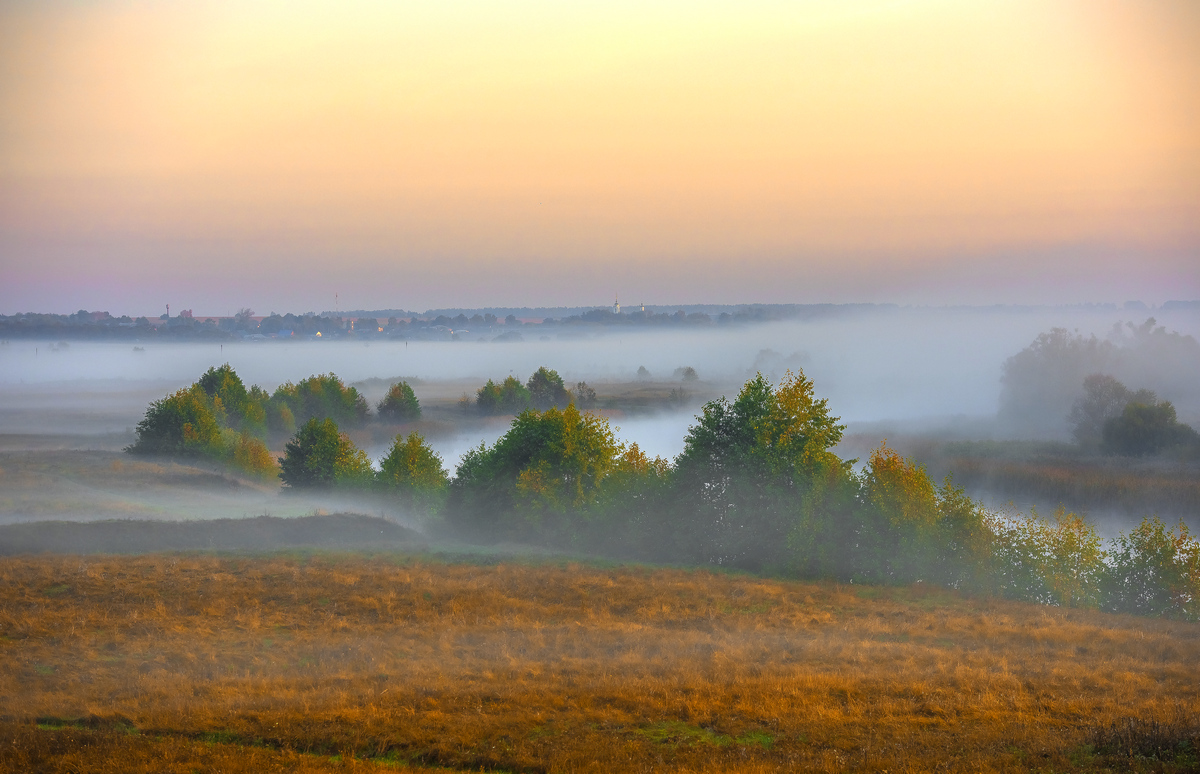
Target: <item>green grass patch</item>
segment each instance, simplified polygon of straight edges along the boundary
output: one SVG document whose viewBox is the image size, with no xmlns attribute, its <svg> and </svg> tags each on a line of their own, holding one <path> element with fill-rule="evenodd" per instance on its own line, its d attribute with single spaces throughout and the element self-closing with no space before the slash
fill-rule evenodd
<svg viewBox="0 0 1200 774">
<path fill-rule="evenodd" d="M 658 744 L 674 746 L 685 746 L 706 745 L 718 747 L 724 747 L 733 741 L 730 737 L 718 734 L 710 730 L 688 724 L 681 721 L 665 721 L 637 730 L 637 734 Z"/>
</svg>

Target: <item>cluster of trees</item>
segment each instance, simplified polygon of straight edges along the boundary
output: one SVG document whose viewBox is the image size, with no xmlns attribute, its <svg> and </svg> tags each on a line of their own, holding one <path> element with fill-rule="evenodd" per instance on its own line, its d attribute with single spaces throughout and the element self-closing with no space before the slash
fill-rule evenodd
<svg viewBox="0 0 1200 774">
<path fill-rule="evenodd" d="M 1069 417 L 1074 439 L 1082 447 L 1127 456 L 1143 456 L 1156 454 L 1169 449 L 1200 449 L 1200 436 L 1191 426 L 1178 422 L 1174 406 L 1168 401 L 1160 401 L 1153 391 L 1146 389 L 1131 391 L 1113 376 L 1096 373 L 1084 378 L 1084 394 L 1074 402 Z"/>
<path fill-rule="evenodd" d="M 376 491 L 412 510 L 429 513 L 437 512 L 442 503 L 449 479 L 439 455 L 431 449 L 420 434 L 397 435 L 389 452 L 377 472 L 363 451 L 356 448 L 350 438 L 340 431 L 334 420 L 313 418 L 303 425 L 287 443 L 284 457 L 280 459 L 280 477 L 286 487 L 296 490 L 334 487 L 362 491 Z"/>
<path fill-rule="evenodd" d="M 490 378 L 476 393 L 473 405 L 475 411 L 486 416 L 517 414 L 529 409 L 544 410 L 554 407 L 561 408 L 573 403 L 583 408 L 590 408 L 596 404 L 596 392 L 584 382 L 579 382 L 573 390 L 566 387 L 562 378 L 556 371 L 543 366 L 538 368 L 524 384 L 511 375 L 498 384 Z M 464 396 L 463 405 L 467 408 L 471 407 L 470 399 Z"/>
<path fill-rule="evenodd" d="M 1048 520 L 1036 514 L 1008 518 L 986 510 L 948 480 L 938 485 L 921 465 L 882 445 L 861 468 L 833 453 L 845 429 L 802 372 L 773 384 L 760 374 L 748 381 L 733 401 L 723 398 L 705 404 L 675 461 L 649 457 L 637 445 L 618 442 L 606 419 L 580 410 L 574 402 L 520 411 L 503 437 L 466 453 L 451 479 L 437 454 L 416 433 L 398 437 L 377 471 L 329 416 L 309 417 L 288 442 L 279 473 L 288 488 L 339 487 L 380 492 L 432 515 L 431 524 L 456 536 L 483 543 L 514 541 L 646 561 L 704 563 L 793 576 L 836 578 L 855 583 L 929 583 L 1045 603 L 1195 619 L 1200 616 L 1200 546 L 1182 523 L 1171 529 L 1153 517 L 1106 546 L 1085 518 L 1060 511 Z M 240 382 L 229 368 L 211 370 L 194 387 L 151 406 L 145 425 L 171 399 L 190 411 L 191 429 L 179 433 L 185 451 L 204 410 L 234 427 Z M 365 415 L 344 399 L 339 404 L 353 423 Z M 556 384 L 548 369 L 539 369 L 539 384 Z M 331 374 L 322 384 L 340 384 Z"/>
<path fill-rule="evenodd" d="M 1140 324 L 1116 325 L 1104 339 L 1055 328 L 1039 336 L 1026 348 L 1004 362 L 998 419 L 1012 432 L 1028 438 L 1065 439 L 1072 431 L 1075 418 L 1071 413 L 1085 379 L 1094 374 L 1107 374 L 1120 381 L 1139 384 L 1170 401 L 1187 415 L 1200 411 L 1200 344 L 1193 337 L 1168 331 L 1151 318 Z M 1150 404 L 1141 397 L 1126 402 Z"/>
<path fill-rule="evenodd" d="M 356 428 L 370 420 L 370 409 L 363 395 L 333 374 L 315 375 L 296 383 L 283 383 L 272 394 L 255 385 L 248 388 L 229 364 L 211 368 L 192 385 L 152 403 L 136 429 L 136 440 L 128 449 L 130 453 L 190 457 L 205 457 L 224 462 L 252 474 L 274 479 L 279 470 L 267 449 L 269 444 L 279 443 L 313 420 L 329 420 L 335 427 Z M 421 407 L 412 389 L 405 381 L 394 384 L 376 409 L 379 421 L 394 424 L 420 419 Z"/>
<path fill-rule="evenodd" d="M 1004 517 L 985 510 L 949 481 L 936 485 L 922 466 L 884 446 L 874 452 L 861 471 L 832 452 L 844 429 L 803 375 L 787 375 L 774 387 L 760 375 L 750 380 L 735 399 L 707 403 L 674 462 L 648 457 L 636 446 L 618 443 L 605 420 L 568 407 L 521 413 L 504 436 L 465 455 L 451 483 L 441 517 L 455 533 L 482 542 L 513 540 L 651 561 L 700 562 L 805 577 L 832 577 L 862 583 L 908 583 L 920 581 L 1046 603 L 1195 618 L 1200 612 L 1200 546 L 1182 523 L 1172 530 L 1153 518 L 1105 548 L 1092 525 L 1078 515 Z"/>
</svg>

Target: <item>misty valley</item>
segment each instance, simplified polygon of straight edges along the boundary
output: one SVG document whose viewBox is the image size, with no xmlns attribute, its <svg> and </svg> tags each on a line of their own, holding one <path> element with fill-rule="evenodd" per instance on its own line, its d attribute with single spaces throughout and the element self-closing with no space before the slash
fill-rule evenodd
<svg viewBox="0 0 1200 774">
<path fill-rule="evenodd" d="M 462 769 L 496 771 L 653 770 L 707 771 L 1078 770 L 1193 771 L 1200 765 L 1200 635 L 1200 320 L 1189 306 L 1138 317 L 1106 308 L 852 308 L 801 319 L 722 319 L 699 311 L 626 327 L 597 316 L 565 322 L 484 319 L 496 335 L 473 338 L 384 317 L 326 318 L 306 337 L 266 338 L 247 315 L 208 340 L 13 337 L 0 344 L 0 713 L 7 737 L 0 759 L 11 770 L 69 771 L 92 755 L 98 771 Z"/>
</svg>

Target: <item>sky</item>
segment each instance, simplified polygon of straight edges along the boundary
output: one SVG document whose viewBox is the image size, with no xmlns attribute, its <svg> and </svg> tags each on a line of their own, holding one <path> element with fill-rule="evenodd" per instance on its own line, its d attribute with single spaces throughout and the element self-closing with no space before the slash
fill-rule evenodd
<svg viewBox="0 0 1200 774">
<path fill-rule="evenodd" d="M 1200 298 L 1200 4 L 1187 0 L 792 0 L 788 2 L 307 2 L 10 0 L 0 5 L 0 312 L 101 310 L 138 315 L 190 307 L 198 315 L 325 310 L 346 309 L 580 305 L 622 303 L 877 302 L 948 304 L 1123 302 Z"/>
</svg>

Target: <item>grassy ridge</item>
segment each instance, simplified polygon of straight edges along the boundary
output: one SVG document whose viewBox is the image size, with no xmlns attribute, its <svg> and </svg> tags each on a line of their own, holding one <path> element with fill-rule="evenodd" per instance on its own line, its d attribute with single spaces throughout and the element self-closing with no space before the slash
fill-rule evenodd
<svg viewBox="0 0 1200 774">
<path fill-rule="evenodd" d="M 394 549 L 421 546 L 425 541 L 419 533 L 383 518 L 353 513 L 339 513 L 290 518 L 263 516 L 235 519 L 216 519 L 181 522 L 142 520 L 111 520 L 96 522 L 43 521 L 0 526 L 0 556 L 46 552 L 86 554 L 131 554 L 173 550 L 262 551 L 301 547 Z"/>
<path fill-rule="evenodd" d="M 855 586 L 777 581 L 708 571 L 540 562 L 447 563 L 418 556 L 332 554 L 311 556 L 12 557 L 0 560 L 0 716 L 6 717 L 0 767 L 16 767 L 17 756 L 58 744 L 45 760 L 62 761 L 95 735 L 95 770 L 140 770 L 157 743 L 173 749 L 178 771 L 216 766 L 187 756 L 239 747 L 246 753 L 221 759 L 223 771 L 269 770 L 273 756 L 299 756 L 315 771 L 355 758 L 408 765 L 517 771 L 622 770 L 754 771 L 1101 770 L 1117 765 L 1149 771 L 1195 770 L 1186 749 L 1174 764 L 1120 760 L 1094 747 L 1098 732 L 1131 717 L 1154 719 L 1200 708 L 1200 625 L 974 598 L 933 588 Z M 62 721 L 95 716 L 94 728 L 75 728 Z"/>
</svg>

